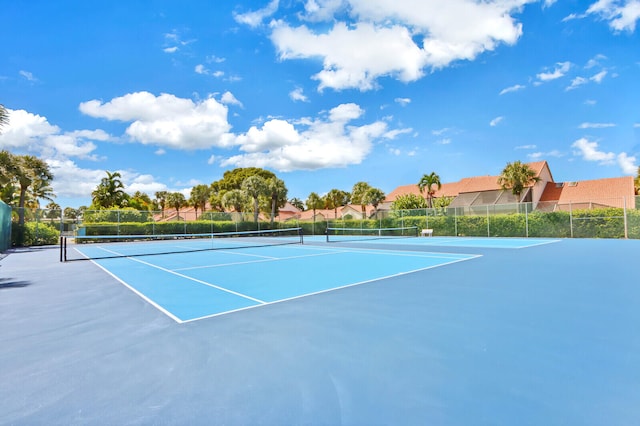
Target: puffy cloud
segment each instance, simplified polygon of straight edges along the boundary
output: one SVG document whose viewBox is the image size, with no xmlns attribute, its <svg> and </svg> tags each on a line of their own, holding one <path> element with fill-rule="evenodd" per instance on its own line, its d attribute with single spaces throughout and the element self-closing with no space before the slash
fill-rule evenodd
<svg viewBox="0 0 640 426">
<path fill-rule="evenodd" d="M 562 77 L 568 72 L 571 67 L 571 63 L 567 62 L 557 63 L 553 70 L 537 74 L 538 81 L 545 82 L 557 79 Z"/>
<path fill-rule="evenodd" d="M 136 92 L 112 99 L 106 103 L 96 100 L 80 103 L 80 111 L 90 116 L 128 122 L 132 122 L 125 131 L 132 140 L 141 143 L 173 148 L 190 150 L 229 146 L 232 139 L 228 133 L 231 127 L 227 120 L 228 109 L 225 105 L 212 98 L 196 102 L 169 94 L 154 95 L 148 92 Z M 227 92 L 223 97 L 228 104 L 232 99 L 232 95 Z"/>
<path fill-rule="evenodd" d="M 239 13 L 234 14 L 234 19 L 239 23 L 245 24 L 251 27 L 256 27 L 260 25 L 264 19 L 272 15 L 277 11 L 279 4 L 279 0 L 273 0 L 264 8 L 256 11 L 248 12 L 243 14 Z"/>
<path fill-rule="evenodd" d="M 319 58 L 323 61 L 323 69 L 313 77 L 319 81 L 319 89 L 330 88 L 338 90 L 354 88 L 364 91 L 376 89 L 379 77 L 392 77 L 405 82 L 414 81 L 423 77 L 427 67 L 434 69 L 445 67 L 458 60 L 474 60 L 480 53 L 493 50 L 501 44 L 515 44 L 522 33 L 522 26 L 510 15 L 532 0 L 499 0 L 478 2 L 474 0 L 407 0 L 400 2 L 393 0 L 308 0 L 305 4 L 305 14 L 299 15 L 302 20 L 310 22 L 334 22 L 333 27 L 327 31 L 325 26 L 317 31 L 305 25 L 298 26 L 292 25 L 283 20 L 271 21 L 271 39 L 277 49 L 281 60 Z M 351 17 L 348 22 L 336 20 L 344 15 L 343 10 Z"/>
<path fill-rule="evenodd" d="M 238 136 L 236 140 L 244 154 L 236 155 L 222 161 L 222 166 L 251 167 L 269 167 L 280 171 L 309 170 L 331 167 L 344 167 L 351 164 L 358 164 L 369 154 L 375 141 L 382 138 L 392 138 L 395 133 L 387 131 L 387 125 L 383 120 L 358 126 L 351 123 L 365 113 L 357 104 L 342 104 L 329 111 L 325 118 L 300 120 L 297 128 L 289 122 L 278 119 L 273 119 L 263 124 L 261 128 L 253 127 L 246 133 Z"/>
<path fill-rule="evenodd" d="M 636 23 L 640 18 L 640 1 L 636 0 L 598 0 L 589 7 L 586 13 L 587 15 L 591 14 L 596 15 L 609 22 L 609 26 L 616 31 L 623 31 L 634 32 Z"/>
<path fill-rule="evenodd" d="M 63 158 L 74 157 L 86 159 L 95 159 L 93 152 L 97 146 L 91 141 L 106 141 L 112 138 L 102 130 L 82 130 L 67 132 L 62 132 L 58 126 L 50 124 L 47 118 L 22 110 L 9 110 L 9 124 L 4 128 L 0 138 L 0 145 L 5 148 L 29 153 L 47 158 Z"/>
<path fill-rule="evenodd" d="M 621 152 L 617 154 L 613 152 L 605 152 L 600 150 L 597 142 L 590 141 L 585 138 L 581 138 L 573 143 L 571 147 L 575 148 L 574 155 L 581 156 L 584 160 L 589 161 L 597 162 L 602 165 L 613 165 L 617 164 L 625 175 L 636 175 L 638 168 L 638 164 L 635 156 L 631 156 L 624 152 Z"/>
<path fill-rule="evenodd" d="M 581 138 L 570 145 L 578 151 L 574 151 L 574 155 L 580 155 L 584 160 L 598 162 L 602 164 L 612 164 L 616 157 L 615 153 L 611 152 L 604 152 L 599 150 L 598 142 L 592 142 L 585 138 Z"/>
<path fill-rule="evenodd" d="M 308 102 L 308 98 L 304 93 L 303 88 L 299 87 L 298 87 L 289 93 L 290 100 L 291 99 L 294 101 Z"/>
<path fill-rule="evenodd" d="M 638 165 L 637 160 L 635 156 L 630 156 L 624 152 L 617 155 L 617 162 L 620 167 L 622 171 L 625 175 L 633 175 L 635 176 L 638 170 Z"/>
</svg>

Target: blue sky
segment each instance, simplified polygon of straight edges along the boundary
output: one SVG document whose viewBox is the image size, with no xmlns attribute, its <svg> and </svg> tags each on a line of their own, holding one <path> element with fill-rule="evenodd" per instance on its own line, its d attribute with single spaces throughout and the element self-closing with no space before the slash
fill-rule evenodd
<svg viewBox="0 0 640 426">
<path fill-rule="evenodd" d="M 498 175 L 507 162 L 547 160 L 556 181 L 635 175 L 640 162 L 640 0 L 413 0 L 111 1 L 107 2 L 18 0 L 4 4 L 0 13 L 0 34 L 3 44 L 0 60 L 0 102 L 9 109 L 11 121 L 0 136 L 0 148 L 45 159 L 53 170 L 56 201 L 61 207 L 90 205 L 91 193 L 107 170 L 121 172 L 127 192 L 188 191 L 194 185 L 219 180 L 226 169 L 255 166 L 273 170 L 287 185 L 290 196 L 305 200 L 311 191 L 323 194 L 334 188 L 350 191 L 355 182 L 365 181 L 389 194 L 396 186 L 417 183 L 423 174 L 435 171 L 445 183 L 471 176 Z"/>
</svg>

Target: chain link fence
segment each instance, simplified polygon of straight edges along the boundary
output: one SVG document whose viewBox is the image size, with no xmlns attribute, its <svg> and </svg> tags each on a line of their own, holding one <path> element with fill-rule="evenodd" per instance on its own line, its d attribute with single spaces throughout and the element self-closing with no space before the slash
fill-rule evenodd
<svg viewBox="0 0 640 426">
<path fill-rule="evenodd" d="M 323 235 L 328 227 L 373 229 L 378 228 L 416 227 L 420 229 L 432 229 L 435 236 L 531 237 L 574 238 L 623 238 L 640 239 L 640 196 L 611 199 L 595 199 L 586 203 L 529 203 L 490 205 L 475 205 L 462 207 L 404 210 L 379 210 L 370 219 L 351 219 L 349 215 L 335 219 L 301 221 L 297 215 L 288 219 L 276 218 L 272 221 L 263 215 L 256 223 L 253 213 L 223 212 L 204 212 L 192 217 L 185 215 L 168 215 L 168 211 L 163 212 L 137 211 L 132 209 L 87 211 L 66 218 L 61 210 L 24 209 L 24 226 L 20 230 L 18 223 L 20 211 L 14 207 L 11 216 L 13 220 L 12 231 L 7 234 L 6 227 L 1 230 L 5 242 L 11 240 L 13 246 L 56 244 L 61 236 L 89 235 L 146 235 L 191 234 L 248 231 L 302 227 L 305 235 Z M 11 212 L 5 208 L 5 216 Z"/>
</svg>

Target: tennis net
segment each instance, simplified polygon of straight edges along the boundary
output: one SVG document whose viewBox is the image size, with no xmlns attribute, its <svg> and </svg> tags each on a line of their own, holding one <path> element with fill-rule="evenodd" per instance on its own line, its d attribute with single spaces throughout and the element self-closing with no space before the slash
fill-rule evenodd
<svg viewBox="0 0 640 426">
<path fill-rule="evenodd" d="M 60 261 L 90 260 L 184 253 L 218 250 L 226 250 L 294 244 L 303 244 L 302 228 L 288 228 L 284 229 L 198 234 L 137 235 L 111 235 L 60 237 Z"/>
<path fill-rule="evenodd" d="M 418 235 L 418 231 L 417 227 L 414 226 L 410 227 L 384 228 L 327 228 L 326 235 L 326 242 L 337 242 L 354 241 L 375 239 L 396 238 L 416 237 Z"/>
</svg>

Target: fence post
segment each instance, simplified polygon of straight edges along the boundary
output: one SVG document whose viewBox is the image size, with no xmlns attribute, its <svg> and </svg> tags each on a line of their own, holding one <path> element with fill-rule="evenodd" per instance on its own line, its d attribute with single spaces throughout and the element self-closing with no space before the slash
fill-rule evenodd
<svg viewBox="0 0 640 426">
<path fill-rule="evenodd" d="M 573 224 L 572 207 L 572 203 L 573 202 L 569 201 L 569 205 L 570 221 L 570 237 L 573 238 Z"/>
<path fill-rule="evenodd" d="M 628 239 L 628 228 L 627 215 L 626 196 L 623 196 L 623 206 L 624 226 L 624 238 L 627 239 Z"/>
<path fill-rule="evenodd" d="M 525 204 L 525 235 L 527 239 L 529 237 L 528 222 L 528 204 Z"/>
<path fill-rule="evenodd" d="M 490 237 L 490 226 L 489 209 L 489 205 L 486 206 L 487 228 L 487 236 Z"/>
</svg>

